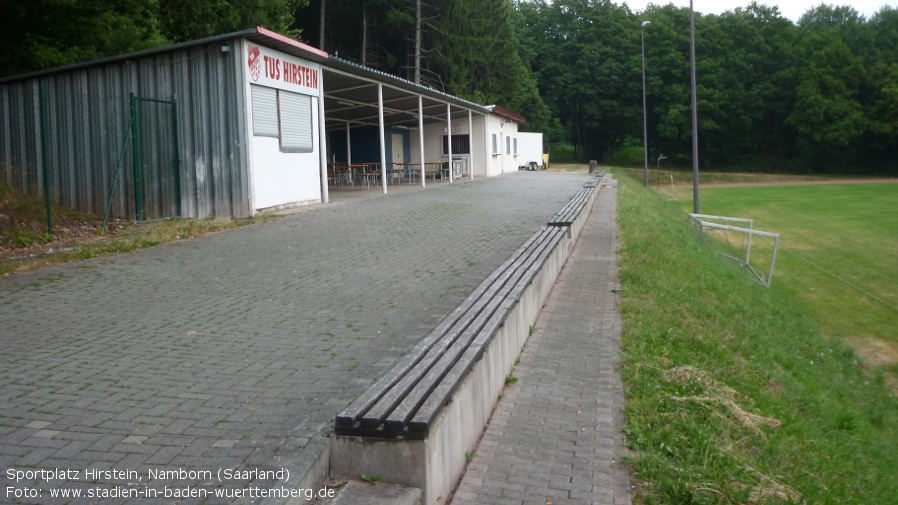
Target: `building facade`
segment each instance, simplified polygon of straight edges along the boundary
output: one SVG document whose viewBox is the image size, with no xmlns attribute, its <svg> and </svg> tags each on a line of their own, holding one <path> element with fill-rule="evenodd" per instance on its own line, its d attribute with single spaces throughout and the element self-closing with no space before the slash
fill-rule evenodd
<svg viewBox="0 0 898 505">
<path fill-rule="evenodd" d="M 397 164 L 413 170 L 428 164 L 452 162 L 465 177 L 493 176 L 517 170 L 517 127 L 525 118 L 496 106 L 486 107 L 333 57 L 322 51 L 260 27 L 207 39 L 0 79 L 0 179 L 30 194 L 49 195 L 54 204 L 103 215 L 108 206 L 114 216 L 144 220 L 186 217 L 246 218 L 260 211 L 329 201 L 328 168 L 336 162 L 380 165 L 385 182 L 388 165 Z"/>
</svg>

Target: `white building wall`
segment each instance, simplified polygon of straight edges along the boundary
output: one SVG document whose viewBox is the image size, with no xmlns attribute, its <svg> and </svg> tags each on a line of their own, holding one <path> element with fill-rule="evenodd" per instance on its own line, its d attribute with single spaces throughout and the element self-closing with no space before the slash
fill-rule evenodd
<svg viewBox="0 0 898 505">
<path fill-rule="evenodd" d="M 472 150 L 473 174 L 475 178 L 479 178 L 486 177 L 487 173 L 486 169 L 489 161 L 492 157 L 488 150 L 488 146 L 485 139 L 484 130 L 484 126 L 487 121 L 488 116 L 480 115 L 474 115 L 472 119 L 473 127 L 473 139 Z"/>
<path fill-rule="evenodd" d="M 250 166 L 252 177 L 253 206 L 257 210 L 278 207 L 284 208 L 321 202 L 321 192 L 319 159 L 317 98 L 312 98 L 313 107 L 312 112 L 315 127 L 313 131 L 313 143 L 315 147 L 312 153 L 281 153 L 279 147 L 279 139 L 266 137 L 251 137 L 250 156 Z"/>
<path fill-rule="evenodd" d="M 296 75 L 292 75 L 294 82 L 286 82 L 281 76 L 285 68 L 282 63 L 287 62 L 315 70 L 320 78 L 320 66 L 268 48 L 258 46 L 243 40 L 244 62 L 249 59 L 249 47 L 259 48 L 262 56 L 278 59 L 278 77 L 267 77 L 264 62 L 261 77 L 257 68 L 254 79 L 253 71 L 248 71 L 245 85 L 246 121 L 249 140 L 248 151 L 252 206 L 255 210 L 290 207 L 322 202 L 319 150 L 318 89 L 300 83 Z M 251 89 L 253 85 L 271 87 L 311 96 L 312 151 L 304 153 L 286 153 L 281 151 L 279 138 L 255 136 L 253 126 L 253 106 Z"/>
<path fill-rule="evenodd" d="M 441 160 L 441 136 L 444 135 L 445 123 L 433 123 L 424 125 L 424 142 L 425 162 L 437 162 Z M 411 163 L 420 163 L 419 145 L 418 138 L 419 138 L 417 129 L 413 129 L 410 136 L 411 142 Z"/>
<path fill-rule="evenodd" d="M 518 123 L 506 120 L 506 124 L 502 127 L 505 131 L 506 143 L 502 145 L 507 148 L 503 162 L 503 173 L 517 172 L 520 165 L 520 140 L 518 137 Z"/>
<path fill-rule="evenodd" d="M 501 124 L 502 117 L 491 115 L 486 116 L 487 128 L 487 148 L 489 155 L 489 159 L 486 175 L 491 177 L 503 174 L 502 165 L 504 158 L 503 151 L 504 134 L 504 130 Z M 493 149 L 493 137 L 495 135 L 496 149 Z"/>
<path fill-rule="evenodd" d="M 521 158 L 520 153 L 522 141 L 518 137 L 518 123 L 494 114 L 487 116 L 488 129 L 487 146 L 490 153 L 487 173 L 488 177 L 517 171 Z M 492 135 L 496 135 L 497 145 L 497 152 L 492 151 Z M 515 154 L 515 140 L 517 138 L 518 154 Z"/>
</svg>

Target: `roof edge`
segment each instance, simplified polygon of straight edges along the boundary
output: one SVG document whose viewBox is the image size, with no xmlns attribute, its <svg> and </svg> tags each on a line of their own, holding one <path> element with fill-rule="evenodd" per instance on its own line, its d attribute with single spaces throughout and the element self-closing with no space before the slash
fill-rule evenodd
<svg viewBox="0 0 898 505">
<path fill-rule="evenodd" d="M 455 106 L 471 110 L 481 114 L 485 114 L 490 112 L 489 108 L 430 87 L 414 83 L 404 78 L 336 57 L 329 57 L 327 64 L 331 69 L 341 71 L 359 77 L 378 81 L 428 97 L 435 100 L 454 104 Z"/>
<path fill-rule="evenodd" d="M 307 52 L 318 55 L 323 58 L 329 58 L 328 53 L 320 49 L 313 47 L 290 38 L 259 26 L 256 29 L 258 34 L 266 36 L 279 41 L 293 46 Z"/>
<path fill-rule="evenodd" d="M 490 105 L 485 107 L 495 114 L 507 118 L 519 123 L 526 123 L 526 118 L 521 115 L 504 108 L 498 105 Z"/>
<path fill-rule="evenodd" d="M 69 71 L 76 70 L 120 62 L 191 47 L 244 37 L 259 33 L 259 27 L 241 31 L 218 35 L 206 38 L 164 46 L 118 55 L 61 66 L 0 78 L 0 84 L 41 77 Z"/>
</svg>

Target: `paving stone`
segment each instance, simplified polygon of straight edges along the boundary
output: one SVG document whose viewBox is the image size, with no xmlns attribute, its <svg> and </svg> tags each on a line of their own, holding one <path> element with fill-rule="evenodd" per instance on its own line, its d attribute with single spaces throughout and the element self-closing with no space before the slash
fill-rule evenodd
<svg viewBox="0 0 898 505">
<path fill-rule="evenodd" d="M 347 204 L 339 204 L 340 192 L 331 193 L 336 204 L 317 206 L 273 221 L 119 255 L 76 262 L 0 278 L 0 319 L 5 327 L 0 339 L 0 405 L 14 423 L 1 423 L 0 446 L 15 448 L 3 454 L 3 463 L 13 467 L 70 461 L 83 468 L 86 462 L 111 469 L 122 463 L 140 471 L 159 465 L 210 470 L 293 460 L 307 444 L 331 430 L 331 418 L 380 376 L 459 303 L 483 279 L 554 215 L 588 179 L 582 174 L 539 172 L 516 174 L 448 185 Z M 241 440 L 224 452 L 208 452 L 218 440 Z M 34 448 L 27 440 L 62 441 L 66 445 Z M 49 428 L 60 433 L 49 439 L 34 439 L 35 431 Z M 242 443 L 247 440 L 265 443 L 259 446 Z M 85 449 L 78 437 L 91 442 Z"/>
<path fill-rule="evenodd" d="M 495 503 L 510 499 L 524 503 L 588 503 L 606 505 L 631 505 L 627 470 L 617 463 L 625 451 L 621 432 L 623 397 L 617 370 L 621 322 L 616 307 L 617 295 L 610 292 L 616 285 L 618 237 L 616 223 L 616 188 L 603 187 L 597 198 L 592 213 L 550 295 L 514 372 L 519 381 L 506 387 L 477 450 L 476 463 L 470 464 L 452 501 L 453 505 Z M 524 484 L 524 495 L 503 492 L 507 483 Z"/>
</svg>

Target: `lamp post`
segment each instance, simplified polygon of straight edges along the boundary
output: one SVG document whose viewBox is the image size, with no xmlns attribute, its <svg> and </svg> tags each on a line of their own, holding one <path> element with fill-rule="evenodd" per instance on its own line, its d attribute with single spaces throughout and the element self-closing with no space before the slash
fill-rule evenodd
<svg viewBox="0 0 898 505">
<path fill-rule="evenodd" d="M 648 154 L 647 131 L 646 93 L 645 90 L 646 86 L 645 81 L 645 59 L 644 40 L 645 28 L 651 21 L 643 21 L 641 25 L 642 39 L 642 84 L 643 106 L 644 140 L 644 180 L 646 188 L 649 184 L 648 177 Z"/>
<path fill-rule="evenodd" d="M 695 46 L 695 33 L 693 4 L 692 0 L 690 0 L 690 48 L 691 72 L 692 129 L 693 181 L 694 214 L 700 213 L 699 198 L 699 188 L 698 171 L 699 167 L 698 150 L 698 133 L 697 110 L 696 69 Z"/>
</svg>

